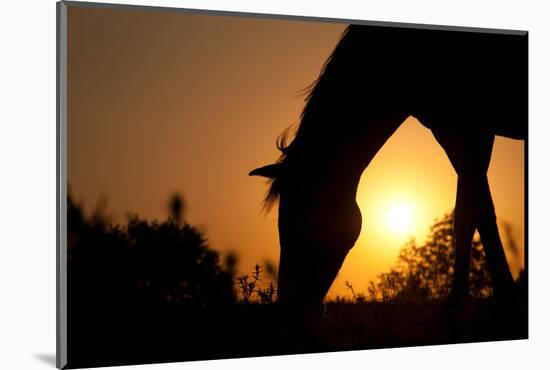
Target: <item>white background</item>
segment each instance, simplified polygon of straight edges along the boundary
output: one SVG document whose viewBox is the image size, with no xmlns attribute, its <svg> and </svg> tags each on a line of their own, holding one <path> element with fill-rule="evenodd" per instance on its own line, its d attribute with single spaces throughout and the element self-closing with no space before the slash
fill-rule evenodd
<svg viewBox="0 0 550 370">
<path fill-rule="evenodd" d="M 55 102 L 55 2 L 51 0 L 6 1 L 2 3 L 0 29 L 0 72 L 0 278 L 0 369 L 36 369 L 53 367 L 55 350 Z M 479 368 L 501 369 L 549 368 L 549 287 L 550 264 L 548 226 L 549 203 L 548 148 L 550 118 L 547 107 L 550 103 L 549 78 L 550 59 L 549 10 L 545 8 L 545 1 L 414 1 L 385 1 L 375 5 L 365 1 L 334 1 L 328 2 L 297 0 L 153 1 L 128 1 L 137 4 L 312 16 L 465 26 L 530 30 L 530 116 L 529 177 L 530 339 L 522 341 L 339 353 L 140 366 L 134 369 L 276 369 L 283 367 L 360 368 L 452 369 Z"/>
</svg>

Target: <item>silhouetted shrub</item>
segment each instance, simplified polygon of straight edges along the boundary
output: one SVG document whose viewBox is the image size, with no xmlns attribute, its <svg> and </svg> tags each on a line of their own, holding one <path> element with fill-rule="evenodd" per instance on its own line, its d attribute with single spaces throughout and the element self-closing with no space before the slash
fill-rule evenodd
<svg viewBox="0 0 550 370">
<path fill-rule="evenodd" d="M 254 270 L 251 275 L 245 274 L 242 275 L 237 278 L 237 283 L 244 303 L 249 303 L 253 302 L 265 304 L 270 304 L 275 302 L 276 298 L 276 289 L 271 281 L 268 285 L 262 281 L 261 276 L 263 270 L 262 265 L 256 264 Z"/>
<path fill-rule="evenodd" d="M 369 291 L 370 297 L 384 300 L 401 299 L 421 299 L 446 297 L 450 291 L 454 270 L 455 249 L 453 233 L 453 219 L 452 214 L 446 214 L 443 219 L 435 222 L 424 245 L 418 246 L 414 240 L 410 240 L 400 251 L 396 265 L 387 272 L 380 275 L 377 284 L 371 284 Z M 486 297 L 492 294 L 492 290 L 489 272 L 486 267 L 485 255 L 481 241 L 476 235 L 472 243 L 472 250 L 470 264 L 470 293 L 477 298 Z"/>
<path fill-rule="evenodd" d="M 142 305 L 148 306 L 161 304 L 178 303 L 186 306 L 200 308 L 234 302 L 235 298 L 232 273 L 220 267 L 218 253 L 210 248 L 203 234 L 196 228 L 183 221 L 181 215 L 185 204 L 181 196 L 174 196 L 170 203 L 171 216 L 161 222 L 150 222 L 133 215 L 125 225 L 111 225 L 104 215 L 97 213 L 87 219 L 82 209 L 69 194 L 68 201 L 68 224 L 69 298 L 73 303 L 84 304 L 88 307 L 103 306 L 112 309 L 131 306 L 136 309 Z"/>
</svg>

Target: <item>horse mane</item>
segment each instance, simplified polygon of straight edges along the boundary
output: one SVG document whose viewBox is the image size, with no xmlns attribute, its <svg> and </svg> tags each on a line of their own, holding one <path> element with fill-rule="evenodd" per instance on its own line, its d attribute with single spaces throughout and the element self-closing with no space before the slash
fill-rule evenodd
<svg viewBox="0 0 550 370">
<path fill-rule="evenodd" d="M 281 153 L 275 164 L 279 169 L 278 174 L 274 177 L 269 179 L 269 188 L 265 197 L 263 205 L 263 211 L 268 214 L 279 198 L 285 176 L 288 176 L 288 171 L 290 164 L 306 145 L 307 139 L 310 134 L 312 125 L 318 124 L 314 116 L 322 106 L 319 100 L 320 93 L 329 78 L 332 69 L 339 59 L 345 46 L 346 37 L 355 26 L 348 26 L 342 33 L 336 46 L 331 54 L 324 63 L 317 79 L 312 83 L 301 91 L 305 98 L 306 103 L 300 115 L 299 123 L 296 128 L 293 124 L 286 128 L 278 137 L 276 143 L 277 148 Z M 326 91 L 333 91 L 327 88 Z"/>
</svg>

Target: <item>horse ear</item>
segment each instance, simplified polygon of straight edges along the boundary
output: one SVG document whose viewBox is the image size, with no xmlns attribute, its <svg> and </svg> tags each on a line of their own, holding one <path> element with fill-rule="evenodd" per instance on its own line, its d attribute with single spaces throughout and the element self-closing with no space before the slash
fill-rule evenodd
<svg viewBox="0 0 550 370">
<path fill-rule="evenodd" d="M 280 164 L 276 163 L 274 164 L 267 165 L 253 170 L 249 173 L 249 176 L 260 176 L 270 178 L 275 178 L 279 175 L 280 171 Z"/>
</svg>

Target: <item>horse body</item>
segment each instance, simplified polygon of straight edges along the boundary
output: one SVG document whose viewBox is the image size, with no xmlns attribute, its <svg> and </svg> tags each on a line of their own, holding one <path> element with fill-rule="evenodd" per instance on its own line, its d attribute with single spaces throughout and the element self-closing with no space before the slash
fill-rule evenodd
<svg viewBox="0 0 550 370">
<path fill-rule="evenodd" d="M 447 154 L 458 176 L 455 230 L 457 245 L 457 257 L 454 290 L 463 295 L 469 264 L 468 249 L 476 227 L 481 232 L 492 272 L 503 291 L 511 278 L 502 249 L 486 175 L 495 134 L 522 139 L 526 136 L 526 64 L 524 38 L 490 34 L 466 34 L 459 32 L 363 26 L 350 26 L 325 64 L 319 78 L 309 92 L 298 129 L 292 142 L 288 146 L 284 136 L 279 144 L 282 154 L 277 163 L 254 170 L 250 174 L 270 177 L 273 181 L 266 200 L 268 208 L 277 198 L 279 202 L 279 229 L 281 249 L 278 283 L 279 300 L 285 303 L 304 306 L 319 306 L 338 272 L 349 250 L 353 247 L 361 229 L 361 215 L 355 201 L 358 184 L 363 172 L 383 145 L 409 115 L 413 115 L 430 129 Z"/>
</svg>

